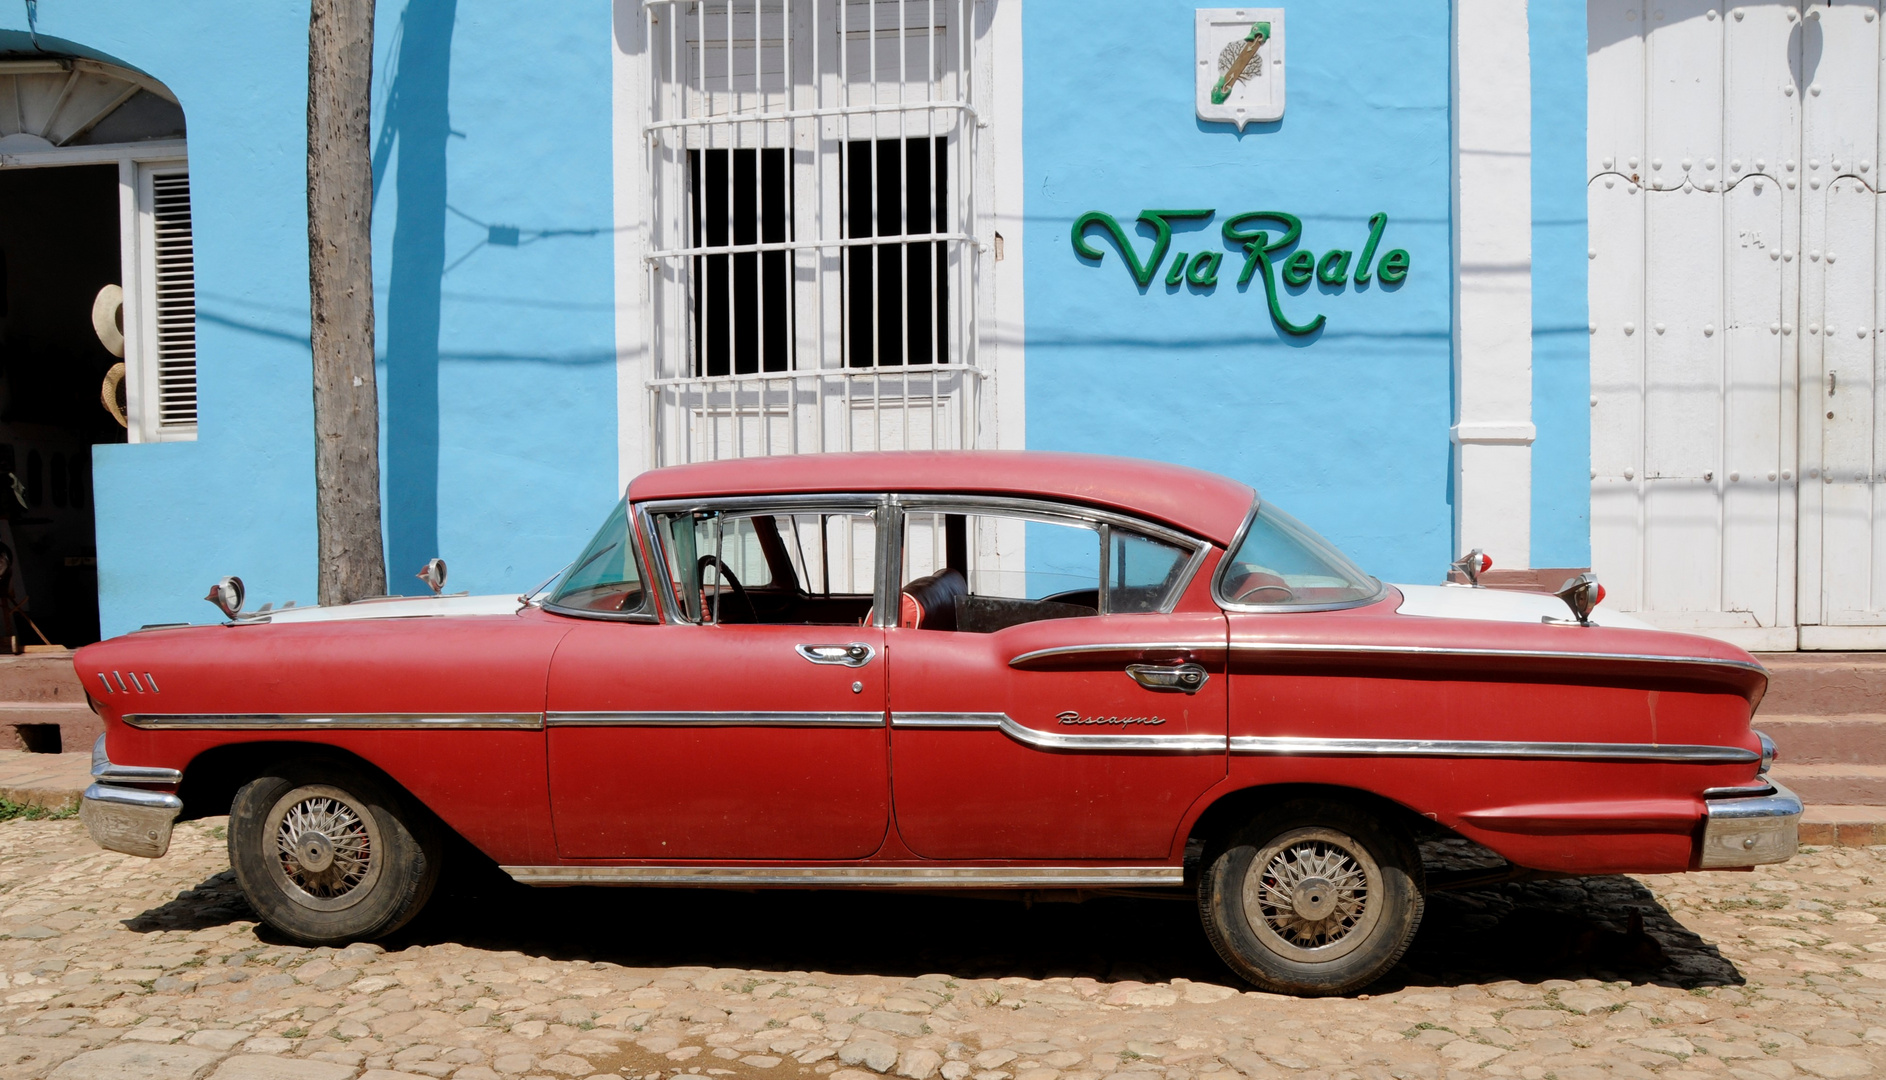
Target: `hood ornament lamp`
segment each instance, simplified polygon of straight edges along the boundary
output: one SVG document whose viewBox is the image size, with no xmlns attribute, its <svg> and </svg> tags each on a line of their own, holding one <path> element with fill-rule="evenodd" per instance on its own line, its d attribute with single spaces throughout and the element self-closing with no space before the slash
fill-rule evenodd
<svg viewBox="0 0 1886 1080">
<path fill-rule="evenodd" d="M 204 599 L 216 606 L 226 617 L 232 620 L 238 618 L 244 602 L 245 592 L 244 584 L 240 578 L 234 575 L 225 577 L 211 587 Z"/>
<path fill-rule="evenodd" d="M 1466 584 L 1472 587 L 1480 588 L 1479 575 L 1491 569 L 1493 560 L 1480 549 L 1474 548 L 1451 563 L 1451 570 L 1465 578 Z"/>
<path fill-rule="evenodd" d="M 442 558 L 434 557 L 427 562 L 419 573 L 414 575 L 425 582 L 435 596 L 441 594 L 446 580 L 447 572 L 447 567 L 445 562 Z"/>
<path fill-rule="evenodd" d="M 1587 571 L 1567 580 L 1554 595 L 1566 603 L 1580 626 L 1591 626 L 1590 613 L 1604 599 L 1605 591 L 1594 573 Z"/>
</svg>

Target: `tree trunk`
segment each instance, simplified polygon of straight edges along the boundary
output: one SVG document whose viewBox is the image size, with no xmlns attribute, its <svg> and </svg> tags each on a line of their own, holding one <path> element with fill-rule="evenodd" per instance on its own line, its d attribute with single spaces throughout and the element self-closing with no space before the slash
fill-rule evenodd
<svg viewBox="0 0 1886 1080">
<path fill-rule="evenodd" d="M 381 514 L 370 229 L 372 201 L 370 102 L 374 0 L 312 0 L 309 38 L 308 203 L 319 578 L 319 602 L 328 606 L 386 593 Z"/>
</svg>

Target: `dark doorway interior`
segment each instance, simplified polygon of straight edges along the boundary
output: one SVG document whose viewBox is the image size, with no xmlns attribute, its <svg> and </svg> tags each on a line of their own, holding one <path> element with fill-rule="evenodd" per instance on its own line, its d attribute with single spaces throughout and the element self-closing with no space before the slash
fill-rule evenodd
<svg viewBox="0 0 1886 1080">
<path fill-rule="evenodd" d="M 103 286 L 121 283 L 118 170 L 116 165 L 0 170 L 0 541 L 15 553 L 17 570 L 0 581 L 22 608 L 0 632 L 0 651 L 9 631 L 22 646 L 42 645 L 41 631 L 53 644 L 71 647 L 99 640 L 91 446 L 126 441 L 126 431 L 104 406 L 100 390 L 117 357 L 106 349 L 93 325 L 93 304 Z M 0 594 L 0 617 L 9 605 Z"/>
</svg>

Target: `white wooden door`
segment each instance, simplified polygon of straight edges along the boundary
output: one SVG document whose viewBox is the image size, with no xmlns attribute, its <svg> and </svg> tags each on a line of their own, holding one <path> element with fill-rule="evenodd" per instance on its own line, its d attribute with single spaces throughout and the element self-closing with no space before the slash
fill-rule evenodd
<svg viewBox="0 0 1886 1080">
<path fill-rule="evenodd" d="M 1876 172 L 1880 142 L 1880 22 L 1877 0 L 1808 5 L 1803 17 L 1801 82 L 1803 91 L 1802 200 L 1804 218 L 1801 319 L 1807 332 L 1801 339 L 1802 544 L 1800 566 L 1802 648 L 1886 648 L 1886 517 L 1879 399 L 1880 227 Z"/>
<path fill-rule="evenodd" d="M 1593 563 L 1615 603 L 1660 625 L 1714 633 L 1752 648 L 1793 648 L 1795 640 L 1793 409 L 1798 266 L 1791 254 L 1800 226 L 1799 188 L 1787 181 L 1800 141 L 1800 94 L 1789 89 L 1801 53 L 1800 8 L 1783 3 L 1725 9 L 1713 0 L 1590 0 L 1589 14 L 1589 175 Z"/>
</svg>

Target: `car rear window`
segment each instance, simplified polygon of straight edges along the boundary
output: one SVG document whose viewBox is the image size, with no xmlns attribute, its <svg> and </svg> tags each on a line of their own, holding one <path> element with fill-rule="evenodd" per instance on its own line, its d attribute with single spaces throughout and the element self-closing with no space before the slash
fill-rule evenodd
<svg viewBox="0 0 1886 1080">
<path fill-rule="evenodd" d="M 1332 544 L 1288 514 L 1267 503 L 1260 504 L 1244 538 L 1221 572 L 1219 595 L 1226 603 L 1241 606 L 1286 606 L 1337 605 L 1371 600 L 1381 592 L 1381 582 L 1361 570 Z"/>
</svg>

